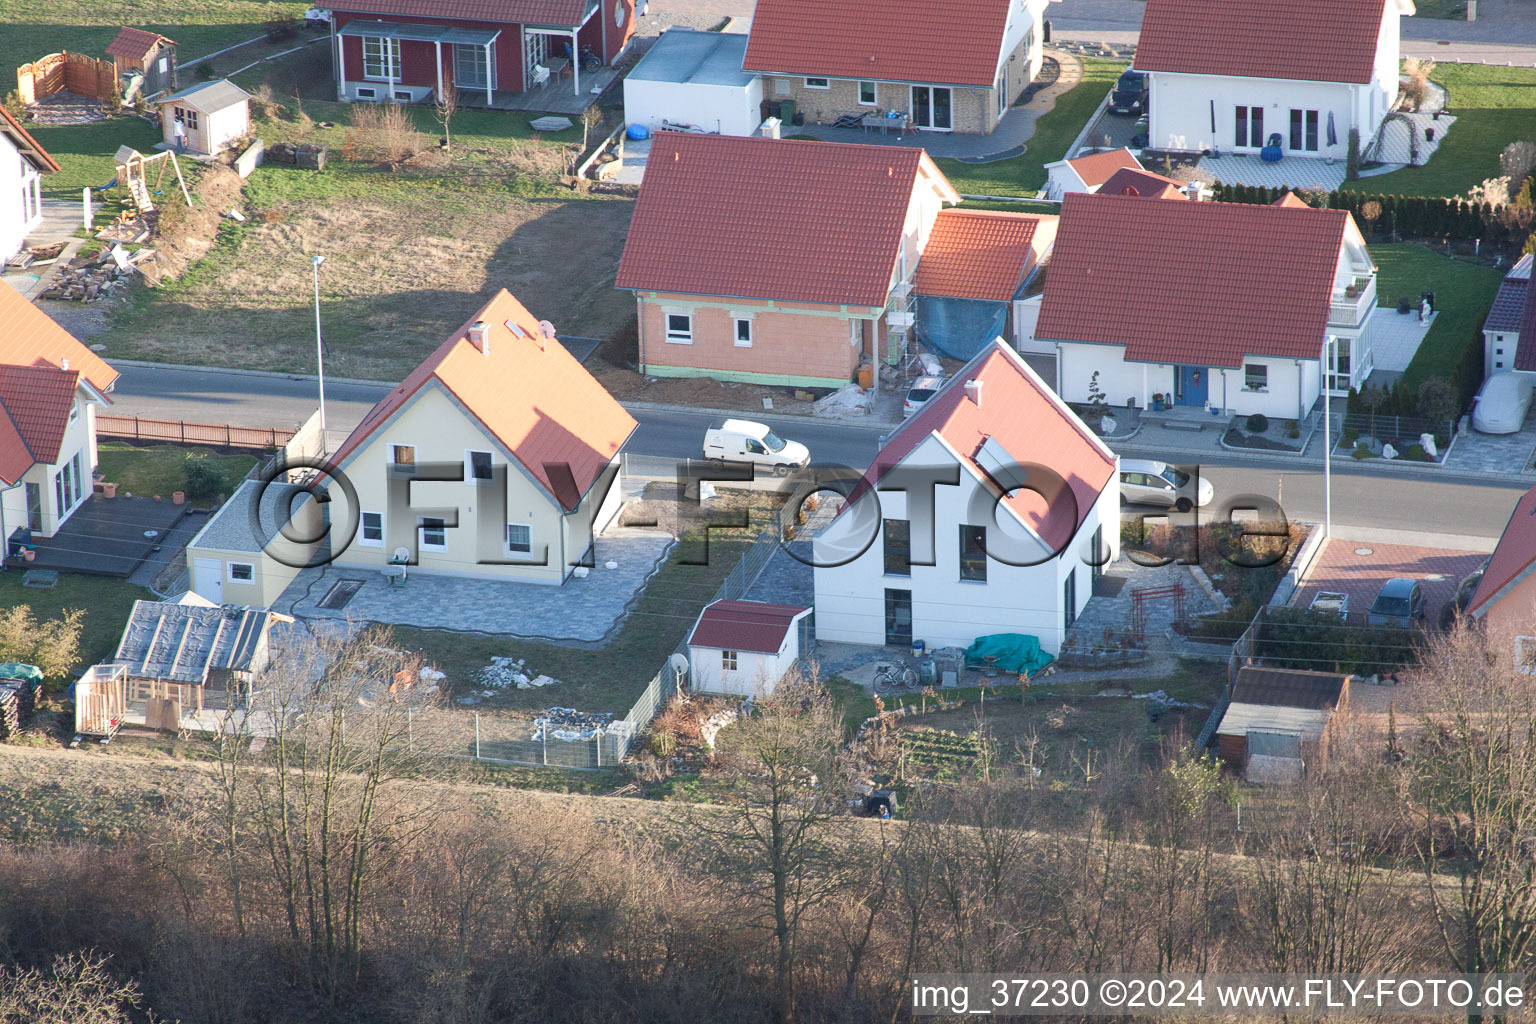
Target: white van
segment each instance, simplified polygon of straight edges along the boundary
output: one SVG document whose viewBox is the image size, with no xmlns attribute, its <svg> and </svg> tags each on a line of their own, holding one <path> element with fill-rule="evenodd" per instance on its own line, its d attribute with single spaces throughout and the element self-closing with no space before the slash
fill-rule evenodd
<svg viewBox="0 0 1536 1024">
<path fill-rule="evenodd" d="M 805 467 L 809 462 L 809 452 L 805 445 L 779 438 L 766 425 L 751 421 L 730 419 L 712 425 L 706 432 L 703 447 L 703 455 L 706 460 L 745 462 L 771 469 L 778 475 L 787 475 L 792 469 Z"/>
<path fill-rule="evenodd" d="M 1159 461 L 1122 459 L 1120 465 L 1121 504 L 1157 505 L 1185 513 L 1195 506 L 1204 507 L 1213 500 L 1213 487 L 1208 479 L 1200 476 L 1196 490 L 1195 477 L 1179 468 Z"/>
</svg>

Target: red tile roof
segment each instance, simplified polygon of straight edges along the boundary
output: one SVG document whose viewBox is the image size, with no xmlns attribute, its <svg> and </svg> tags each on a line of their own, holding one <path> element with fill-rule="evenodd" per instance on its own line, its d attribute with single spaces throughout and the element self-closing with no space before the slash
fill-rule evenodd
<svg viewBox="0 0 1536 1024">
<path fill-rule="evenodd" d="M 1297 196 L 1294 192 L 1288 191 L 1278 199 L 1274 201 L 1271 205 L 1284 207 L 1297 208 L 1308 208 L 1308 204 Z"/>
<path fill-rule="evenodd" d="M 1175 180 L 1140 169 L 1122 168 L 1111 175 L 1098 190 L 1099 194 L 1139 196 L 1143 198 L 1174 199 L 1188 199 L 1181 190 L 1183 184 Z"/>
<path fill-rule="evenodd" d="M 970 360 L 937 395 L 887 439 L 852 495 L 848 507 L 932 435 L 938 435 L 976 472 L 986 477 L 986 469 L 976 456 L 991 437 L 1019 464 L 1037 463 L 1059 473 L 1076 502 L 1056 500 L 1060 489 L 1043 495 L 1020 487 L 1002 499 L 1030 529 L 1055 549 L 1069 542 L 1116 471 L 1116 457 L 1021 359 L 1004 344 L 993 343 Z M 972 400 L 963 385 L 969 380 L 981 381 L 981 405 Z"/>
<path fill-rule="evenodd" d="M 13 485 L 36 462 L 50 463 L 57 458 L 76 389 L 81 377 L 105 397 L 119 374 L 9 285 L 0 281 L 0 481 Z"/>
<path fill-rule="evenodd" d="M 175 45 L 175 41 L 153 32 L 123 26 L 119 33 L 105 49 L 105 53 L 112 56 L 120 56 L 132 60 L 142 60 L 160 43 Z"/>
<path fill-rule="evenodd" d="M 1066 161 L 1088 188 L 1093 189 L 1100 186 L 1119 170 L 1124 168 L 1141 169 L 1141 165 L 1135 156 L 1129 150 L 1121 148 L 1079 157 Z"/>
<path fill-rule="evenodd" d="M 808 612 L 809 608 L 738 600 L 721 600 L 708 605 L 701 614 L 688 641 L 689 646 L 773 654 L 779 651 L 796 618 Z"/>
<path fill-rule="evenodd" d="M 60 166 L 30 135 L 21 124 L 4 108 L 0 106 L 0 134 L 9 138 L 25 159 L 41 173 L 53 173 L 60 171 Z"/>
<path fill-rule="evenodd" d="M 1536 371 L 1536 288 L 1527 283 L 1523 313 L 1518 330 L 1519 337 L 1514 362 L 1515 370 Z"/>
<path fill-rule="evenodd" d="M 616 280 L 620 289 L 872 306 L 885 304 L 915 188 L 927 179 L 953 203 L 959 198 L 923 150 L 884 146 L 659 132 L 654 138 Z"/>
<path fill-rule="evenodd" d="M 1059 230 L 1036 327 L 1037 338 L 1125 345 L 1125 359 L 1145 362 L 1240 367 L 1246 354 L 1317 359 L 1326 331 L 1333 285 L 1349 216 L 1346 211 L 1208 202 L 1147 202 L 1133 197 L 1078 193 L 1064 196 Z M 1127 258 L 1135 253 L 1156 253 L 1155 259 Z"/>
<path fill-rule="evenodd" d="M 756 0 L 743 69 L 750 71 L 872 80 L 991 87 L 995 84 L 1011 0 L 793 0 Z"/>
<path fill-rule="evenodd" d="M 1468 614 L 1480 616 L 1500 597 L 1502 591 L 1524 578 L 1536 563 L 1536 488 L 1532 488 L 1523 495 L 1517 504 L 1489 560 L 1484 574 L 1467 607 Z"/>
<path fill-rule="evenodd" d="M 326 7 L 334 11 L 452 20 L 473 21 L 508 24 L 580 25 L 587 6 L 585 0 L 341 0 Z"/>
<path fill-rule="evenodd" d="M 1015 297 L 1031 269 L 1053 241 L 1058 220 L 1056 216 L 968 210 L 959 208 L 943 210 L 936 220 L 918 266 L 915 291 L 921 295 L 1008 301 Z"/>
<path fill-rule="evenodd" d="M 422 389 L 433 381 L 447 389 L 564 509 L 573 510 L 633 432 L 637 422 L 557 340 L 540 338 L 539 322 L 504 288 L 371 410 L 333 456 L 341 466 Z M 487 324 L 488 355 L 466 337 L 476 320 Z M 508 323 L 516 324 L 523 336 L 515 335 Z"/>
<path fill-rule="evenodd" d="M 1134 66 L 1143 71 L 1334 82 L 1368 83 L 1372 80 L 1378 35 L 1386 10 L 1397 11 L 1394 0 L 1146 0 Z"/>
</svg>

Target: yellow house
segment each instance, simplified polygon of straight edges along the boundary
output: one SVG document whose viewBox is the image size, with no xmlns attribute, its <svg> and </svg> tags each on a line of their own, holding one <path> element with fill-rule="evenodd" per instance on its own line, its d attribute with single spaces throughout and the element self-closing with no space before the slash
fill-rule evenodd
<svg viewBox="0 0 1536 1024">
<path fill-rule="evenodd" d="M 333 462 L 348 483 L 329 487 L 333 558 L 336 565 L 383 569 L 404 564 L 411 571 L 559 584 L 588 557 L 594 536 L 614 518 L 620 506 L 620 452 L 637 423 L 558 341 L 553 325 L 536 319 L 504 289 L 371 410 L 334 455 Z"/>
<path fill-rule="evenodd" d="M 251 478 L 243 483 L 189 543 L 186 554 L 190 590 L 213 603 L 268 609 L 304 567 L 314 562 L 322 528 L 320 506 L 299 486 L 278 481 L 265 485 Z"/>
</svg>

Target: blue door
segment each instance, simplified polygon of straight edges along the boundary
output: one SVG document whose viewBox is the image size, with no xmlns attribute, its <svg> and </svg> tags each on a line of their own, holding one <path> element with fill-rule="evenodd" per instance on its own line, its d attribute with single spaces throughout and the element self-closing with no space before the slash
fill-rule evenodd
<svg viewBox="0 0 1536 1024">
<path fill-rule="evenodd" d="M 1178 389 L 1176 400 L 1178 405 L 1203 407 L 1208 397 L 1208 367 L 1178 366 Z"/>
</svg>

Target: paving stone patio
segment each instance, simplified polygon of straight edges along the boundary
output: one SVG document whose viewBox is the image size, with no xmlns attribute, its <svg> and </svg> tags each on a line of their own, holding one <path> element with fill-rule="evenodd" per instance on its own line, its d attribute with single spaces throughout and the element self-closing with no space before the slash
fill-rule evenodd
<svg viewBox="0 0 1536 1024">
<path fill-rule="evenodd" d="M 1124 580 L 1117 595 L 1094 594 L 1068 631 L 1068 637 L 1080 651 L 1103 641 L 1105 630 L 1121 631 L 1130 628 L 1134 590 L 1178 585 L 1184 588 L 1184 609 L 1187 617 L 1215 610 L 1214 605 L 1195 581 L 1189 566 L 1176 564 L 1156 567 L 1138 565 L 1123 555 L 1105 568 L 1103 576 L 1111 580 Z M 1146 649 L 1153 651 L 1169 649 L 1170 642 L 1166 634 L 1172 627 L 1176 615 L 1173 598 L 1152 598 L 1146 604 Z"/>
<path fill-rule="evenodd" d="M 1505 435 L 1487 435 L 1469 429 L 1466 436 L 1457 438 L 1446 459 L 1446 468 L 1470 472 L 1519 474 L 1529 469 L 1536 447 L 1536 417 L 1528 416 L 1525 426 L 1517 433 Z"/>
<path fill-rule="evenodd" d="M 1324 159 L 1305 157 L 1289 157 L 1274 163 L 1266 163 L 1257 154 L 1247 155 L 1225 154 L 1219 157 L 1201 156 L 1198 167 L 1223 183 L 1262 186 L 1273 188 L 1288 187 L 1296 189 L 1319 189 L 1329 192 L 1336 189 L 1345 181 L 1345 163 L 1341 158 L 1329 166 Z"/>
<path fill-rule="evenodd" d="M 1416 311 L 1406 315 L 1397 313 L 1395 306 L 1380 305 L 1373 313 L 1363 336 L 1370 349 L 1375 370 L 1396 373 L 1404 372 L 1439 313 L 1432 313 L 1428 320 L 1421 321 Z"/>
<path fill-rule="evenodd" d="M 1306 608 L 1319 590 L 1348 593 L 1350 615 L 1367 612 L 1384 583 L 1391 578 L 1412 578 L 1421 581 L 1427 604 L 1426 622 L 1432 625 L 1437 622 L 1442 608 L 1453 599 L 1458 581 L 1473 571 L 1488 557 L 1484 552 L 1355 541 L 1331 538 L 1324 544 L 1290 603 L 1292 607 Z"/>
<path fill-rule="evenodd" d="M 465 578 L 412 571 L 404 586 L 391 585 L 381 573 L 361 568 L 332 566 L 303 570 L 272 607 L 307 620 L 350 619 L 397 625 L 534 638 L 556 642 L 601 643 L 617 628 L 652 574 L 663 564 L 675 540 L 663 532 L 619 527 L 597 538 L 596 565 L 586 579 L 570 578 L 561 586 Z M 322 609 L 317 605 L 340 580 L 362 581 L 362 589 L 341 609 Z M 614 570 L 603 567 L 610 560 L 618 564 Z"/>
</svg>

